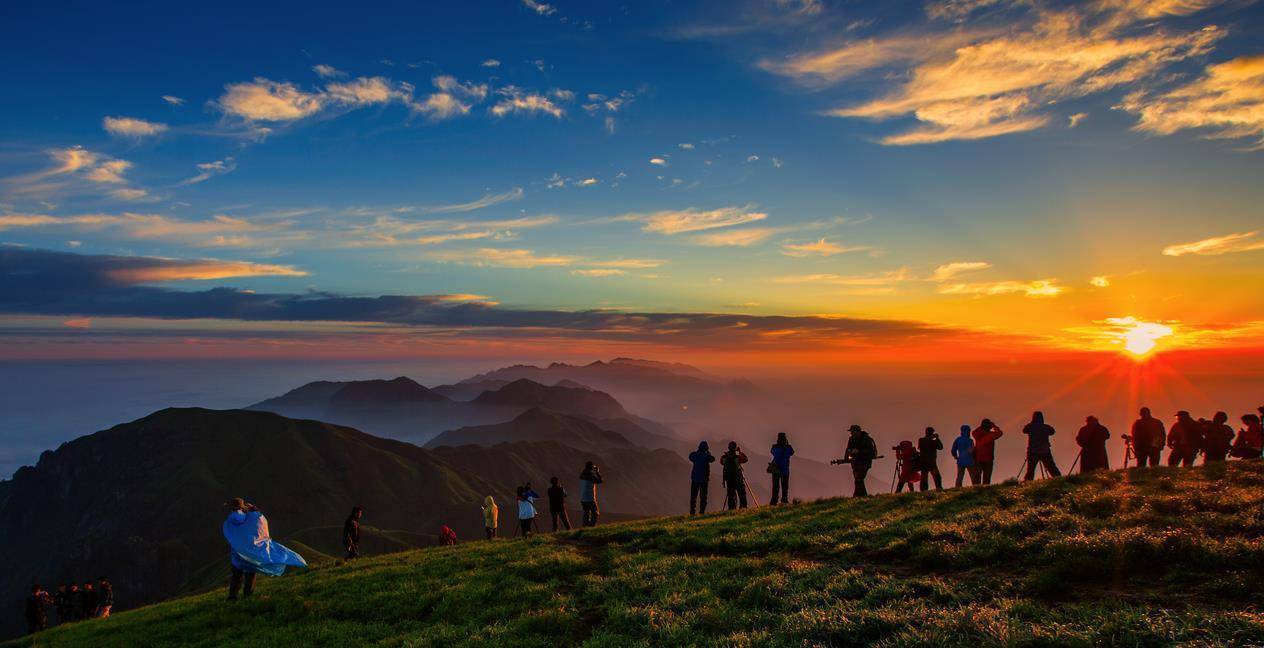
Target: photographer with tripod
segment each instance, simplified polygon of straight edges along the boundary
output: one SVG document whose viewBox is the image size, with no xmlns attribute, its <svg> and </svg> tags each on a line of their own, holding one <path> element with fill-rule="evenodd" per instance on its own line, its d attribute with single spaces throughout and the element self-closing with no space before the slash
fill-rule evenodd
<svg viewBox="0 0 1264 648">
<path fill-rule="evenodd" d="M 726 488 L 726 503 L 728 511 L 739 507 L 747 508 L 747 489 L 742 465 L 748 461 L 747 457 L 735 441 L 730 441 L 727 452 L 722 455 L 720 461 L 722 468 L 722 479 Z"/>
<path fill-rule="evenodd" d="M 874 460 L 881 457 L 877 453 L 877 446 L 872 437 L 858 425 L 850 425 L 849 430 L 850 436 L 843 458 L 831 461 L 831 465 L 850 464 L 852 468 L 854 481 L 854 490 L 853 497 L 862 497 L 868 495 L 865 480 Z"/>
<path fill-rule="evenodd" d="M 929 479 L 932 475 L 936 490 L 942 490 L 942 480 L 937 461 L 938 452 L 944 448 L 939 436 L 933 427 L 927 427 L 923 436 L 917 442 L 921 470 L 920 481 L 920 491 L 927 491 L 929 486 Z"/>
<path fill-rule="evenodd" d="M 1077 443 L 1081 448 L 1081 459 L 1080 470 L 1081 474 L 1099 470 L 1109 470 L 1109 463 L 1106 445 L 1107 441 L 1110 437 L 1110 431 L 1094 416 L 1087 416 L 1085 425 L 1078 432 L 1076 438 Z"/>
<path fill-rule="evenodd" d="M 1022 431 L 1028 438 L 1028 444 L 1026 456 L 1024 481 L 1033 481 L 1038 464 L 1043 467 L 1048 476 L 1057 477 L 1061 475 L 1052 455 L 1050 439 L 1056 432 L 1054 428 L 1045 422 L 1043 412 L 1037 411 L 1032 414 L 1031 422 L 1025 426 Z"/>
</svg>

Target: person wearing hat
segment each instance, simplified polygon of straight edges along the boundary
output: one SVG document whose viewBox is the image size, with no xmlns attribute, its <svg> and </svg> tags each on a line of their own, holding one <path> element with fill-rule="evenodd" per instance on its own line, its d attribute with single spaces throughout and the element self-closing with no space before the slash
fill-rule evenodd
<svg viewBox="0 0 1264 648">
<path fill-rule="evenodd" d="M 1176 415 L 1176 421 L 1172 426 L 1169 432 L 1167 442 L 1170 449 L 1168 460 L 1168 466 L 1193 466 L 1202 443 L 1202 433 L 1198 422 L 1193 419 L 1188 411 L 1181 410 Z"/>
<path fill-rule="evenodd" d="M 255 505 L 245 502 L 241 497 L 234 497 L 226 505 L 230 511 L 222 526 L 222 532 L 230 547 L 230 563 L 232 570 L 228 595 L 228 600 L 237 600 L 239 589 L 245 597 L 252 596 L 256 575 L 260 573 L 275 576 L 283 574 L 287 566 L 308 567 L 302 556 L 271 539 L 267 520 Z"/>
<path fill-rule="evenodd" d="M 865 480 L 874 460 L 877 456 L 877 446 L 872 437 L 858 425 L 852 424 L 848 430 L 850 434 L 842 462 L 851 464 L 854 481 L 854 490 L 853 497 L 868 496 Z"/>
</svg>

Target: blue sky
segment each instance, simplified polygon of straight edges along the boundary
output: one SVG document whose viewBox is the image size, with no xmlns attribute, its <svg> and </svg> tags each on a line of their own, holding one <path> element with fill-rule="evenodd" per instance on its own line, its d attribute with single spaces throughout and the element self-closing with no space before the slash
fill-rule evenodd
<svg viewBox="0 0 1264 648">
<path fill-rule="evenodd" d="M 598 3 L 503 1 L 340 6 L 229 4 L 203 9 L 168 4 L 7 4 L 3 11 L 0 67 L 11 93 L 0 109 L 0 242 L 21 248 L 104 258 L 144 257 L 158 270 L 111 281 L 187 291 L 229 286 L 274 294 L 471 295 L 504 308 L 850 316 L 982 329 L 1004 326 L 1035 337 L 1060 336 L 1125 315 L 1258 334 L 1264 152 L 1264 19 L 1252 1 L 1114 0 L 1069 4 L 996 0 L 883 3 L 782 0 L 712 3 Z M 12 316 L 143 316 L 23 303 L 5 305 Z M 1194 295 L 1212 295 L 1229 304 L 1198 320 L 1187 315 Z M 173 271 L 172 258 L 198 266 Z"/>
</svg>

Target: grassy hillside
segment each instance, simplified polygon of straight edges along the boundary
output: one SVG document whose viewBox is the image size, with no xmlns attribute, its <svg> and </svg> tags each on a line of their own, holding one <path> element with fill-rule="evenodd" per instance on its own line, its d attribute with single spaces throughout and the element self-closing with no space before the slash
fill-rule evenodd
<svg viewBox="0 0 1264 648">
<path fill-rule="evenodd" d="M 1264 465 L 1239 463 L 1209 468 L 1131 470 L 1021 484 L 852 500 L 826 500 L 777 509 L 646 520 L 524 541 L 472 542 L 458 547 L 412 551 L 262 581 L 254 600 L 227 604 L 221 590 L 43 633 L 39 643 L 76 646 L 357 644 L 412 645 L 614 646 L 657 645 L 1167 645 L 1178 641 L 1195 645 L 1264 644 L 1264 583 Z"/>
</svg>

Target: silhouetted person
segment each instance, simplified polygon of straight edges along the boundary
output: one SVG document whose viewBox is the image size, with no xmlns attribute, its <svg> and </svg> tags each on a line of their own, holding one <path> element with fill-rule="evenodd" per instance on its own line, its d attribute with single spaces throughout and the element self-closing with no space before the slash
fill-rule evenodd
<svg viewBox="0 0 1264 648">
<path fill-rule="evenodd" d="M 1038 464 L 1042 464 L 1049 475 L 1056 477 L 1061 475 L 1052 455 L 1050 439 L 1056 432 L 1054 428 L 1045 422 L 1043 412 L 1037 411 L 1033 413 L 1031 422 L 1025 426 L 1022 431 L 1028 438 L 1026 470 L 1024 480 L 1029 481 L 1034 479 Z"/>
<path fill-rule="evenodd" d="M 691 476 L 689 514 L 705 514 L 708 501 L 708 493 L 710 474 L 710 464 L 714 462 L 715 458 L 709 451 L 708 443 L 701 440 L 697 450 L 689 454 L 688 458 L 692 465 Z"/>
<path fill-rule="evenodd" d="M 28 633 L 33 634 L 44 630 L 47 626 L 47 618 L 46 607 L 53 603 L 51 596 L 38 584 L 34 584 L 25 602 L 25 617 L 28 629 Z"/>
<path fill-rule="evenodd" d="M 114 596 L 112 584 L 107 577 L 103 576 L 98 578 L 97 599 L 97 607 L 95 613 L 96 618 L 109 618 L 114 602 Z"/>
<path fill-rule="evenodd" d="M 342 536 L 342 543 L 346 553 L 344 558 L 351 559 L 360 557 L 359 549 L 360 541 L 360 521 L 363 515 L 363 507 L 356 506 L 351 511 L 344 524 Z"/>
<path fill-rule="evenodd" d="M 1232 456 L 1242 459 L 1260 459 L 1264 452 L 1264 428 L 1261 424 L 1261 417 L 1255 414 L 1247 414 L 1240 417 L 1245 427 L 1239 431 L 1232 449 Z"/>
<path fill-rule="evenodd" d="M 84 619 L 84 612 L 83 603 L 84 601 L 83 594 L 80 590 L 78 584 L 72 583 L 69 587 L 67 596 L 68 600 L 69 615 L 68 618 L 71 621 L 78 621 Z"/>
<path fill-rule="evenodd" d="M 566 499 L 568 495 L 565 490 L 560 484 L 558 476 L 550 478 L 550 486 L 547 490 L 552 528 L 554 532 L 559 531 L 559 523 L 568 531 L 571 527 L 566 509 Z"/>
<path fill-rule="evenodd" d="M 498 516 L 499 510 L 492 495 L 487 495 L 484 500 L 482 510 L 486 539 L 491 540 L 496 539 L 498 526 Z"/>
<path fill-rule="evenodd" d="M 974 453 L 975 445 L 971 435 L 971 426 L 963 423 L 960 427 L 960 433 L 951 446 L 950 452 L 956 462 L 957 468 L 955 484 L 959 489 L 963 484 L 963 479 L 966 474 L 970 475 L 972 485 L 977 485 L 978 481 L 974 473 L 971 469 L 974 463 Z"/>
<path fill-rule="evenodd" d="M 1190 413 L 1182 410 L 1176 414 L 1176 419 L 1169 432 L 1167 441 L 1170 449 L 1168 460 L 1168 466 L 1193 466 L 1201 445 L 1201 431 L 1197 422 L 1191 418 Z"/>
<path fill-rule="evenodd" d="M 1111 435 L 1108 429 L 1094 416 L 1087 416 L 1085 425 L 1081 427 L 1076 436 L 1076 441 L 1081 449 L 1080 467 L 1082 473 L 1109 469 L 1109 463 L 1106 445 Z"/>
<path fill-rule="evenodd" d="M 57 613 L 59 625 L 67 623 L 74 620 L 71 613 L 71 604 L 69 591 L 67 585 L 63 583 L 58 588 L 57 592 L 53 594 L 53 606 Z"/>
<path fill-rule="evenodd" d="M 230 548 L 230 564 L 232 569 L 227 600 L 237 600 L 239 589 L 246 598 L 252 595 L 257 574 L 262 573 L 273 576 L 280 576 L 288 566 L 308 567 L 303 557 L 271 538 L 267 518 L 254 506 L 237 497 L 227 503 L 230 512 L 221 526 L 222 533 Z"/>
<path fill-rule="evenodd" d="M 853 497 L 862 497 L 868 495 L 866 484 L 867 474 L 878 454 L 876 444 L 871 436 L 858 425 L 851 425 L 848 430 L 850 434 L 842 462 L 850 463 L 853 471 L 854 487 Z"/>
<path fill-rule="evenodd" d="M 597 486 L 603 482 L 599 469 L 593 462 L 588 461 L 580 475 L 581 492 L 582 526 L 588 527 L 595 526 L 599 517 L 599 511 L 597 493 Z"/>
<path fill-rule="evenodd" d="M 1234 435 L 1233 429 L 1227 424 L 1228 416 L 1226 412 L 1220 411 L 1215 414 L 1212 421 L 1204 428 L 1203 450 L 1205 457 L 1205 462 L 1221 462 L 1225 461 L 1232 446 Z"/>
<path fill-rule="evenodd" d="M 85 619 L 90 619 L 94 617 L 99 601 L 98 593 L 94 585 L 91 581 L 87 581 L 81 587 L 83 602 L 83 614 Z"/>
<path fill-rule="evenodd" d="M 993 472 L 995 455 L 995 442 L 1003 435 L 1003 431 L 990 420 L 985 418 L 978 427 L 973 430 L 972 434 L 975 443 L 974 464 L 972 468 L 972 479 L 975 483 L 990 484 Z"/>
<path fill-rule="evenodd" d="M 523 538 L 528 538 L 531 536 L 532 528 L 537 512 L 534 506 L 535 494 L 529 487 L 518 487 L 517 492 L 517 507 L 519 527 L 519 531 Z"/>
<path fill-rule="evenodd" d="M 1139 417 L 1133 424 L 1131 430 L 1133 441 L 1134 450 L 1137 455 L 1137 467 L 1154 466 L 1159 466 L 1161 453 L 1167 441 L 1166 433 L 1162 421 L 1152 416 L 1151 411 L 1148 407 L 1142 407 L 1139 413 Z"/>
<path fill-rule="evenodd" d="M 898 469 L 896 493 L 902 492 L 906 484 L 910 493 L 914 491 L 914 483 L 921 480 L 920 463 L 920 456 L 911 441 L 903 440 L 895 448 Z"/>
<path fill-rule="evenodd" d="M 443 525 L 438 536 L 440 546 L 455 546 L 459 542 L 455 531 L 446 525 Z"/>
<path fill-rule="evenodd" d="M 927 427 L 923 436 L 918 441 L 918 453 L 920 457 L 920 464 L 921 474 L 920 485 L 921 491 L 927 491 L 929 487 L 929 478 L 933 476 L 936 490 L 942 490 L 942 479 L 938 464 L 938 452 L 943 449 L 943 443 L 933 427 Z"/>
<path fill-rule="evenodd" d="M 747 502 L 746 485 L 742 465 L 749 460 L 737 443 L 731 441 L 728 445 L 728 451 L 723 454 L 720 459 L 722 470 L 722 476 L 726 489 L 726 505 L 728 510 L 732 510 L 738 507 L 747 508 Z"/>
<path fill-rule="evenodd" d="M 794 454 L 794 448 L 789 444 L 786 434 L 783 432 L 778 434 L 776 442 L 770 449 L 771 457 L 770 468 L 774 469 L 772 473 L 772 494 L 769 504 L 772 505 L 788 503 L 788 488 L 790 472 L 790 459 Z"/>
</svg>

